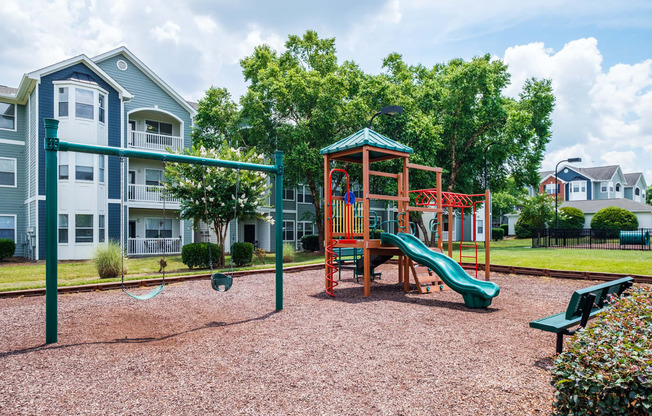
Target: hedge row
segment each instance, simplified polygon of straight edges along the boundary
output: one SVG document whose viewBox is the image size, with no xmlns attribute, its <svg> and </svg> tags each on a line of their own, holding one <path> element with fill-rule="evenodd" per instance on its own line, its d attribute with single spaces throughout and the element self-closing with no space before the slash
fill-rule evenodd
<svg viewBox="0 0 652 416">
<path fill-rule="evenodd" d="M 209 267 L 209 260 L 214 264 L 216 264 L 219 258 L 220 254 L 219 246 L 216 244 L 205 242 L 198 243 L 192 243 L 184 245 L 181 252 L 182 262 L 191 269 L 196 267 L 201 268 L 205 268 Z"/>
<path fill-rule="evenodd" d="M 586 330 L 581 330 L 571 339 L 566 352 L 559 355 L 554 364 L 552 384 L 556 390 L 554 406 L 556 415 L 652 415 L 652 286 L 635 286 L 631 291 L 631 295 L 616 300 L 613 305 L 600 314 Z"/>
</svg>

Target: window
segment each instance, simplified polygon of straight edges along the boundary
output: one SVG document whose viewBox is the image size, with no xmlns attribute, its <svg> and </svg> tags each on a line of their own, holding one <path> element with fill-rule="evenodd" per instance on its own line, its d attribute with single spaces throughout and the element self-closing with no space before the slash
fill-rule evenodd
<svg viewBox="0 0 652 416">
<path fill-rule="evenodd" d="M 75 179 L 80 180 L 93 181 L 93 163 L 94 155 L 90 154 L 80 153 L 76 153 L 76 168 Z"/>
<path fill-rule="evenodd" d="M 15 242 L 16 229 L 15 225 L 16 217 L 12 215 L 4 215 L 0 217 L 0 239 L 10 239 Z"/>
<path fill-rule="evenodd" d="M 552 194 L 556 193 L 556 187 L 554 183 L 550 183 L 545 185 L 545 193 L 548 194 Z"/>
<path fill-rule="evenodd" d="M 609 182 L 609 192 L 613 192 L 614 190 L 613 186 L 613 182 Z"/>
<path fill-rule="evenodd" d="M 294 222 L 292 221 L 283 221 L 283 241 L 293 241 L 295 240 L 294 235 Z"/>
<path fill-rule="evenodd" d="M 99 225 L 98 234 L 99 241 L 100 243 L 105 241 L 105 216 L 103 215 L 99 215 Z"/>
<path fill-rule="evenodd" d="M 153 186 L 160 186 L 164 181 L 164 173 L 162 170 L 152 169 L 145 169 L 145 181 L 146 185 Z"/>
<path fill-rule="evenodd" d="M 58 90 L 58 105 L 59 117 L 67 117 L 69 114 L 69 106 L 68 91 L 68 87 L 59 87 Z"/>
<path fill-rule="evenodd" d="M 156 121 L 146 120 L 146 132 L 153 133 L 170 136 L 172 135 L 172 124 L 168 123 L 160 122 Z"/>
<path fill-rule="evenodd" d="M 620 192 L 620 183 L 618 183 L 615 188 L 616 190 L 616 192 Z"/>
<path fill-rule="evenodd" d="M 313 203 L 313 197 L 308 186 L 304 185 L 298 189 L 297 196 L 297 202 L 302 203 Z"/>
<path fill-rule="evenodd" d="M 477 233 L 479 234 L 483 234 L 484 233 L 483 226 L 483 220 L 476 220 L 477 229 Z"/>
<path fill-rule="evenodd" d="M 443 227 L 443 231 L 448 233 L 449 229 L 448 217 L 444 217 Z"/>
<path fill-rule="evenodd" d="M 99 114 L 98 112 L 99 121 L 103 123 L 105 122 L 105 104 L 106 96 L 102 94 L 98 94 L 99 100 Z"/>
<path fill-rule="evenodd" d="M 59 214 L 59 227 L 58 242 L 61 243 L 68 243 L 68 214 Z"/>
<path fill-rule="evenodd" d="M 15 104 L 0 103 L 0 129 L 16 130 Z"/>
<path fill-rule="evenodd" d="M 576 182 L 574 183 L 573 184 L 573 192 L 580 192 L 580 184 Z"/>
<path fill-rule="evenodd" d="M 15 158 L 8 158 L 0 157 L 0 186 L 5 187 L 16 187 L 16 171 L 17 163 Z"/>
<path fill-rule="evenodd" d="M 172 219 L 154 218 L 147 218 L 145 225 L 145 238 L 172 238 Z"/>
<path fill-rule="evenodd" d="M 297 222 L 297 240 L 299 240 L 305 235 L 310 235 L 314 233 L 313 229 L 313 225 L 312 222 Z"/>
<path fill-rule="evenodd" d="M 283 195 L 282 199 L 284 200 L 293 201 L 294 199 L 294 189 L 285 189 L 284 187 L 283 191 Z"/>
<path fill-rule="evenodd" d="M 69 169 L 68 160 L 69 154 L 66 152 L 58 152 L 59 160 L 59 179 L 62 180 L 68 180 L 69 178 Z"/>
<path fill-rule="evenodd" d="M 79 88 L 75 88 L 75 100 L 76 98 L 75 107 L 75 116 L 78 118 L 88 119 L 93 120 L 94 116 L 94 106 L 93 91 Z"/>
<path fill-rule="evenodd" d="M 601 192 L 606 193 L 607 191 L 607 186 L 608 186 L 607 182 L 602 182 L 601 185 Z"/>
<path fill-rule="evenodd" d="M 99 181 L 103 183 L 105 180 L 105 157 L 102 155 L 100 155 L 99 158 Z"/>
<path fill-rule="evenodd" d="M 640 190 L 639 188 L 635 188 L 634 192 L 635 196 L 640 196 Z"/>
<path fill-rule="evenodd" d="M 93 215 L 77 214 L 75 217 L 75 225 L 76 229 L 75 242 L 82 243 L 93 243 Z"/>
</svg>

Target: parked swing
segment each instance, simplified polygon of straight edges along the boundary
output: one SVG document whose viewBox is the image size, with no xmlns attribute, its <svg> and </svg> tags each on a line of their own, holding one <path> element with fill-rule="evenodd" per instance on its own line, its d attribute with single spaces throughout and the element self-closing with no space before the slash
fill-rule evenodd
<svg viewBox="0 0 652 416">
<path fill-rule="evenodd" d="M 165 269 L 167 266 L 166 256 L 167 252 L 165 241 L 163 245 L 163 256 L 159 261 L 159 270 L 162 274 L 162 280 L 161 284 L 149 292 L 142 295 L 137 295 L 129 292 L 126 287 L 125 283 L 124 274 L 124 209 L 124 180 L 121 180 L 120 193 L 121 206 L 120 227 L 121 266 L 121 285 L 122 291 L 131 297 L 138 300 L 145 300 L 152 299 L 163 291 L 165 284 Z M 166 191 L 164 188 L 163 193 L 163 224 L 165 224 L 166 214 Z M 120 156 L 121 168 L 121 178 L 124 178 L 124 157 Z M 166 162 L 164 160 L 164 168 Z"/>
</svg>

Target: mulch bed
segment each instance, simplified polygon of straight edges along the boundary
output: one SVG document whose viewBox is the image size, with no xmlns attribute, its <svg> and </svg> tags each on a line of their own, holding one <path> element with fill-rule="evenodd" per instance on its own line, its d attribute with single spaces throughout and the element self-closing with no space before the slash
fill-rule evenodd
<svg viewBox="0 0 652 416">
<path fill-rule="evenodd" d="M 218 414 L 503 415 L 550 414 L 553 395 L 548 369 L 554 349 L 554 335 L 528 328 L 528 321 L 565 310 L 572 292 L 594 282 L 496 274 L 491 279 L 501 286 L 501 293 L 488 310 L 465 309 L 461 296 L 451 290 L 429 294 L 404 293 L 396 284 L 396 266 L 383 265 L 383 279 L 373 283 L 371 298 L 362 297 L 362 286 L 346 279 L 335 290 L 338 298 L 330 299 L 323 291 L 324 271 L 318 270 L 285 275 L 285 310 L 274 313 L 274 274 L 238 277 L 229 293 L 215 293 L 207 280 L 169 285 L 160 296 L 148 301 L 137 301 L 118 291 L 72 294 L 59 297 L 59 344 L 44 346 L 45 319 L 44 298 L 0 299 L 0 415 L 63 414 L 134 414 L 181 415 Z"/>
</svg>

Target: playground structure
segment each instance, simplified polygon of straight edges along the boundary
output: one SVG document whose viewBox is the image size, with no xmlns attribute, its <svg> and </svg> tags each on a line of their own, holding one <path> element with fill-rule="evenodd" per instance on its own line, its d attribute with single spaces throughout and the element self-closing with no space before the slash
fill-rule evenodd
<svg viewBox="0 0 652 416">
<path fill-rule="evenodd" d="M 490 281 L 490 270 L 489 239 L 485 237 L 485 282 L 471 278 L 452 257 L 452 244 L 448 244 L 448 256 L 443 254 L 443 209 L 448 208 L 449 224 L 452 224 L 452 209 L 471 209 L 473 213 L 473 245 L 460 243 L 460 260 L 465 257 L 462 248 L 474 247 L 475 270 L 477 275 L 477 248 L 475 220 L 476 205 L 490 200 L 489 190 L 483 195 L 468 195 L 442 191 L 441 168 L 409 163 L 409 156 L 414 150 L 366 128 L 321 150 L 324 160 L 324 176 L 325 202 L 324 218 L 325 230 L 325 290 L 331 296 L 335 296 L 334 289 L 338 283 L 335 276 L 338 272 L 336 248 L 362 249 L 362 258 L 358 261 L 363 265 L 364 281 L 364 296 L 370 296 L 372 268 L 393 257 L 398 255 L 398 275 L 406 292 L 410 290 L 410 270 L 413 274 L 420 293 L 421 283 L 414 268 L 414 261 L 436 273 L 444 284 L 463 295 L 466 306 L 474 308 L 488 307 L 499 292 L 499 287 Z M 397 234 L 382 233 L 379 239 L 370 238 L 377 221 L 371 222 L 370 200 L 396 201 L 398 210 L 396 222 Z M 437 247 L 432 249 L 410 234 L 410 213 L 415 211 L 435 213 L 437 219 L 431 225 L 431 231 L 437 234 Z M 339 168 L 331 169 L 331 163 L 336 161 L 362 164 L 362 197 L 358 202 L 350 189 L 351 184 L 348 172 Z M 409 190 L 409 179 L 410 169 L 416 169 L 435 173 L 436 189 Z M 397 195 L 371 194 L 370 189 L 370 176 L 391 178 L 397 181 Z M 371 163 L 397 158 L 402 159 L 402 171 L 397 174 L 372 170 Z M 342 175 L 344 195 L 334 195 L 333 184 L 334 174 Z M 489 210 L 485 208 L 485 223 L 489 225 Z M 410 194 L 416 194 L 415 203 L 411 204 Z"/>
<path fill-rule="evenodd" d="M 44 145 L 45 149 L 46 193 L 46 281 L 46 344 L 56 343 L 58 339 L 58 271 L 57 267 L 58 259 L 57 225 L 58 207 L 58 152 L 66 151 L 123 157 L 136 157 L 145 159 L 233 169 L 251 170 L 275 175 L 275 189 L 283 189 L 283 152 L 275 151 L 275 165 L 265 165 L 230 161 L 168 153 L 159 153 L 114 147 L 90 145 L 60 141 L 57 135 L 59 120 L 45 118 L 44 122 L 45 132 Z M 276 274 L 275 286 L 276 292 L 276 311 L 283 310 L 283 269 L 282 250 L 276 250 L 275 262 Z M 276 247 L 282 247 L 282 225 L 283 213 L 282 192 L 275 192 L 275 221 Z M 223 275 L 217 274 L 212 279 L 213 289 L 221 291 L 227 290 L 230 283 Z M 154 296 L 162 290 L 162 286 L 142 297 L 133 296 L 131 297 L 146 299 Z"/>
</svg>

